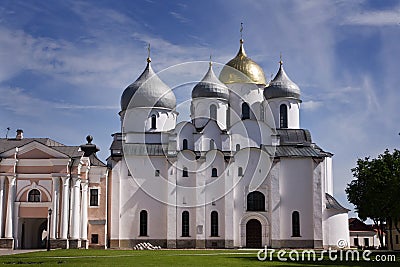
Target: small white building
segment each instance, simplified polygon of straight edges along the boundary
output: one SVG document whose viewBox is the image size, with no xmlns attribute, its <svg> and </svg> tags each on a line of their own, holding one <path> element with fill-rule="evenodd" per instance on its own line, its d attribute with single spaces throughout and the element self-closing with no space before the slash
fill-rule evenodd
<svg viewBox="0 0 400 267">
<path fill-rule="evenodd" d="M 211 64 L 203 79 L 193 88 L 190 115 L 192 121 L 177 123 L 176 100 L 174 93 L 153 71 L 149 59 L 146 68 L 137 80 L 126 88 L 121 99 L 121 133 L 114 133 L 109 164 L 112 169 L 111 191 L 110 248 L 129 248 L 143 241 L 169 248 L 229 248 L 248 247 L 259 248 L 266 245 L 270 247 L 318 248 L 335 246 L 340 239 L 349 243 L 348 212 L 333 197 L 332 154 L 325 151 L 312 141 L 310 132 L 300 127 L 299 121 L 301 101 L 299 87 L 288 78 L 281 62 L 275 78 L 267 84 L 262 68 L 247 56 L 240 39 L 240 49 L 236 56 L 224 66 L 218 78 L 214 73 Z"/>
<path fill-rule="evenodd" d="M 371 225 L 366 224 L 357 218 L 350 218 L 349 221 L 350 243 L 350 247 L 359 248 L 374 248 L 376 249 L 382 247 L 379 239 L 377 230 Z M 383 240 L 385 243 L 386 236 L 383 232 Z"/>
</svg>

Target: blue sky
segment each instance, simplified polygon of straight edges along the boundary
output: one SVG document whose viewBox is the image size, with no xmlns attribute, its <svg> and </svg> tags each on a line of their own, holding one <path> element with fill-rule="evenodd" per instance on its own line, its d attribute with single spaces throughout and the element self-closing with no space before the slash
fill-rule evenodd
<svg viewBox="0 0 400 267">
<path fill-rule="evenodd" d="M 302 89 L 301 127 L 311 130 L 314 141 L 325 149 L 334 153 L 335 196 L 350 208 L 343 189 L 352 178 L 350 170 L 359 157 L 376 156 L 387 148 L 399 148 L 400 53 L 400 1 L 284 1 L 41 1 L 12 1 L 2 0 L 0 6 L 0 135 L 5 135 L 8 126 L 13 136 L 18 128 L 24 129 L 25 137 L 49 137 L 69 145 L 84 144 L 86 134 L 93 134 L 95 143 L 101 148 L 100 157 L 105 160 L 111 140 L 111 133 L 119 131 L 120 123 L 118 114 L 120 97 L 125 87 L 136 79 L 145 66 L 146 46 L 149 41 L 152 47 L 153 68 L 158 71 L 178 63 L 208 60 L 210 52 L 216 62 L 225 63 L 237 53 L 240 23 L 244 23 L 244 37 L 247 54 L 262 66 L 268 79 L 277 72 L 280 52 L 282 53 L 286 72 Z"/>
</svg>

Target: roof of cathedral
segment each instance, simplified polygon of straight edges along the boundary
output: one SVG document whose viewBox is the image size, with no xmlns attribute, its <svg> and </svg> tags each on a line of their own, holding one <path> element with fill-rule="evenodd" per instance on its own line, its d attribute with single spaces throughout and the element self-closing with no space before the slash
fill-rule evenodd
<svg viewBox="0 0 400 267">
<path fill-rule="evenodd" d="M 227 63 L 223 68 L 220 73 L 219 78 L 222 82 L 226 84 L 237 83 L 251 83 L 263 85 L 266 85 L 265 75 L 263 69 L 259 65 L 246 55 L 243 45 L 243 39 L 240 39 L 240 47 L 238 52 L 236 56 Z"/>
<path fill-rule="evenodd" d="M 326 208 L 329 209 L 334 209 L 339 211 L 346 212 L 351 211 L 348 209 L 343 207 L 334 197 L 327 193 L 325 193 L 326 201 Z"/>
<path fill-rule="evenodd" d="M 67 146 L 63 144 L 49 138 L 24 138 L 20 139 L 12 138 L 0 138 L 0 153 L 2 153 L 12 149 L 26 145 L 33 142 L 37 142 L 49 147 L 72 158 L 83 157 L 84 153 L 80 148 L 80 146 Z M 89 156 L 90 161 L 92 166 L 107 166 L 99 159 L 95 153 Z"/>
<path fill-rule="evenodd" d="M 292 81 L 290 79 L 287 75 L 283 67 L 283 64 L 281 60 L 280 63 L 280 67 L 278 72 L 275 77 L 264 90 L 264 95 L 266 99 L 269 99 L 283 97 L 289 97 L 297 99 L 300 99 L 300 88 Z"/>
<path fill-rule="evenodd" d="M 153 70 L 150 64 L 151 60 L 148 56 L 147 65 L 145 69 L 138 79 L 127 87 L 124 91 L 121 98 L 121 112 L 128 108 L 143 107 L 154 107 L 170 109 L 175 109 L 176 105 L 176 98 L 174 94 L 170 88 L 159 78 Z"/>
<path fill-rule="evenodd" d="M 312 142 L 311 135 L 308 129 L 286 129 L 280 128 L 282 129 L 277 129 L 277 133 L 280 137 L 280 145 L 296 145 L 300 144 L 307 145 L 309 146 Z"/>
<path fill-rule="evenodd" d="M 196 84 L 192 91 L 192 98 L 199 98 L 203 97 L 208 98 L 221 98 L 227 100 L 229 100 L 229 90 L 226 85 L 221 82 L 215 75 L 212 67 L 212 63 L 210 62 L 209 68 L 207 72 L 203 78 L 200 82 Z"/>
</svg>

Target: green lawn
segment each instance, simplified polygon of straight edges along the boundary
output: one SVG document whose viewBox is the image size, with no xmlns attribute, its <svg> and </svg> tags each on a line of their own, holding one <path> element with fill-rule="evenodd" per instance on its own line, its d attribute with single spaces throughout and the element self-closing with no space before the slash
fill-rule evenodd
<svg viewBox="0 0 400 267">
<path fill-rule="evenodd" d="M 74 250 L 56 250 L 48 252 L 46 251 L 5 256 L 0 256 L 0 265 L 5 265 L 32 266 L 36 265 L 47 266 L 188 266 L 192 267 L 197 266 L 322 266 L 326 265 L 337 266 L 400 266 L 400 254 L 389 252 L 396 255 L 396 262 L 379 262 L 373 261 L 369 262 L 361 262 L 329 261 L 326 256 L 324 261 L 282 262 L 278 261 L 275 253 L 274 260 L 259 261 L 257 258 L 257 250 L 170 250 L 148 251 L 116 250 Z M 374 254 L 369 257 L 374 260 Z"/>
</svg>

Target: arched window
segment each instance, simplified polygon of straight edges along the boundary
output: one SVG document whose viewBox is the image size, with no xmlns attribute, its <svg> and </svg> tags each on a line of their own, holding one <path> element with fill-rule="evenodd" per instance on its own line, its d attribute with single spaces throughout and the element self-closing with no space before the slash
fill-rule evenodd
<svg viewBox="0 0 400 267">
<path fill-rule="evenodd" d="M 238 176 L 243 176 L 243 171 L 242 167 L 238 167 Z"/>
<path fill-rule="evenodd" d="M 140 236 L 147 236 L 147 232 L 148 218 L 148 214 L 146 210 L 142 210 L 141 212 L 140 210 Z"/>
<path fill-rule="evenodd" d="M 215 149 L 215 143 L 213 139 L 210 139 L 209 146 L 209 150 L 211 150 Z"/>
<path fill-rule="evenodd" d="M 211 214 L 211 236 L 215 237 L 218 236 L 218 212 L 216 211 L 212 211 Z"/>
<path fill-rule="evenodd" d="M 249 119 L 250 119 L 250 108 L 248 103 L 244 102 L 242 105 L 242 120 Z"/>
<path fill-rule="evenodd" d="M 212 173 L 211 177 L 218 177 L 218 175 L 217 168 L 212 168 Z"/>
<path fill-rule="evenodd" d="M 265 211 L 265 198 L 264 194 L 258 191 L 256 191 L 249 193 L 247 196 L 247 211 Z"/>
<path fill-rule="evenodd" d="M 36 189 L 33 189 L 29 191 L 28 196 L 28 202 L 40 202 L 40 191 Z"/>
<path fill-rule="evenodd" d="M 187 139 L 183 139 L 182 150 L 184 150 L 188 149 L 188 140 Z"/>
<path fill-rule="evenodd" d="M 216 105 L 212 104 L 210 107 L 210 119 L 217 120 L 217 109 Z"/>
<path fill-rule="evenodd" d="M 182 173 L 182 177 L 188 177 L 188 169 L 185 167 L 184 166 Z"/>
<path fill-rule="evenodd" d="M 151 129 L 156 129 L 157 128 L 156 125 L 156 116 L 154 113 L 151 117 Z"/>
<path fill-rule="evenodd" d="M 280 107 L 280 128 L 288 128 L 288 121 L 287 106 L 285 104 L 281 104 Z"/>
<path fill-rule="evenodd" d="M 239 151 L 240 149 L 240 144 L 236 144 L 236 151 Z"/>
<path fill-rule="evenodd" d="M 189 212 L 187 211 L 183 211 L 182 214 L 182 236 L 185 237 L 189 237 Z"/>
<path fill-rule="evenodd" d="M 300 223 L 299 212 L 297 211 L 293 211 L 292 216 L 292 236 L 295 237 L 300 237 Z"/>
</svg>

